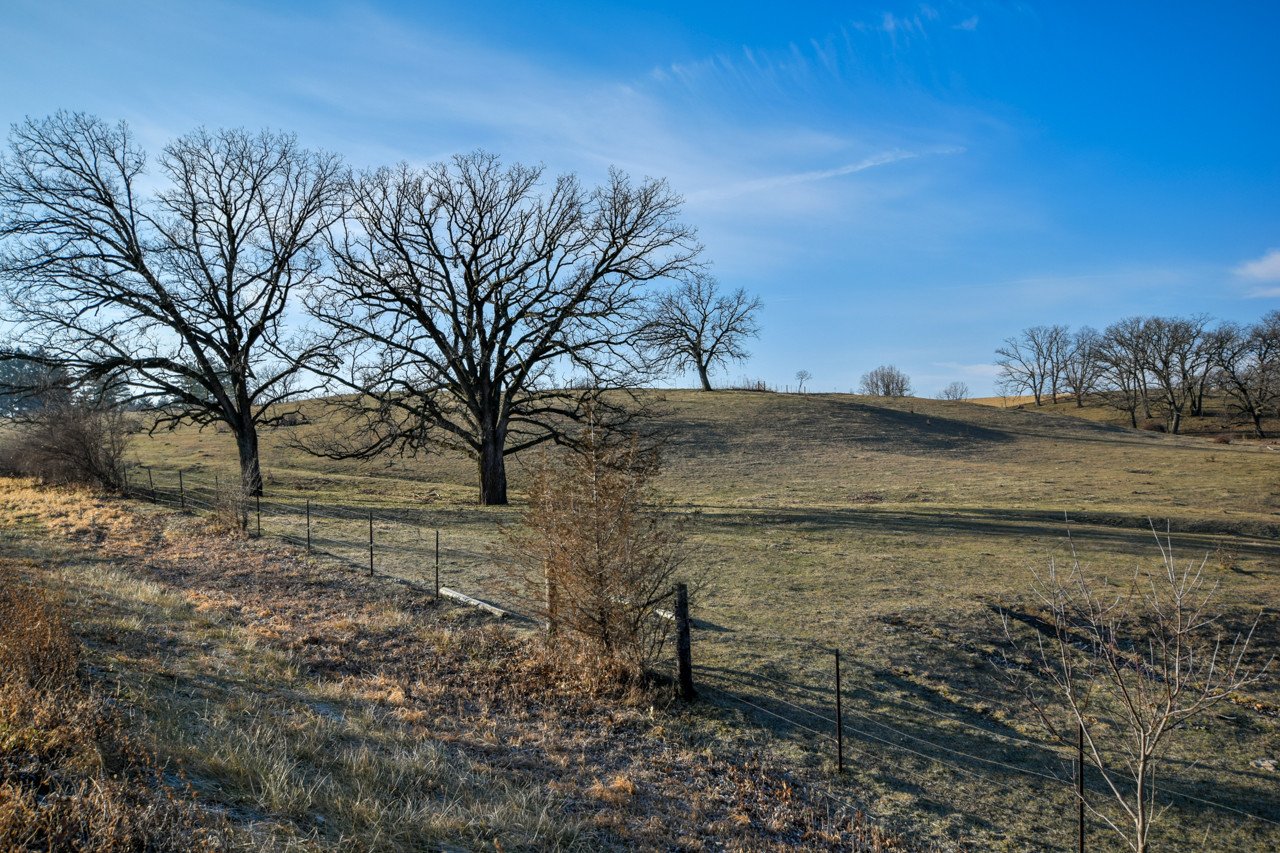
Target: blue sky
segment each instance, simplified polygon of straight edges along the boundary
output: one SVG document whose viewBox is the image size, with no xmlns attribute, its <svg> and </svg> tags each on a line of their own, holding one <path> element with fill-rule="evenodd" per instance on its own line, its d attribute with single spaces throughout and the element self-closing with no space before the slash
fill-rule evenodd
<svg viewBox="0 0 1280 853">
<path fill-rule="evenodd" d="M 784 385 L 806 368 L 816 390 L 849 390 L 866 369 L 891 361 L 912 375 L 917 393 L 930 395 L 954 378 L 989 393 L 992 351 L 1001 338 L 1033 323 L 1104 324 L 1130 313 L 1206 313 L 1249 321 L 1280 304 L 1280 3 L 647 3 L 643 4 L 409 3 L 72 2 L 7 0 L 0 12 L 0 122 L 67 108 L 128 120 L 151 149 L 196 126 L 267 126 L 295 131 L 306 144 L 338 150 L 355 166 L 430 161 L 479 147 L 597 181 L 613 163 L 638 176 L 665 176 L 686 199 L 685 219 L 698 228 L 721 282 L 760 293 L 766 305 L 752 360 L 730 371 Z"/>
</svg>

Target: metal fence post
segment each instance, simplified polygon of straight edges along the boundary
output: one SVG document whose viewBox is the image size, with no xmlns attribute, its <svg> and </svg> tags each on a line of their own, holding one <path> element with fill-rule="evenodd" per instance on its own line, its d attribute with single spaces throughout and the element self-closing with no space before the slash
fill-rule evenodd
<svg viewBox="0 0 1280 853">
<path fill-rule="evenodd" d="M 835 724 L 836 730 L 837 754 L 837 772 L 842 773 L 844 768 L 843 763 L 843 737 L 842 714 L 841 667 L 840 651 L 837 647 L 834 651 L 835 671 L 835 698 L 836 720 Z"/>
<path fill-rule="evenodd" d="M 435 556 L 434 560 L 435 570 L 435 596 L 438 601 L 440 594 L 440 532 L 438 528 L 435 531 Z"/>
<path fill-rule="evenodd" d="M 262 534 L 261 529 L 261 495 L 257 494 L 255 497 L 256 521 L 257 535 L 260 538 Z"/>
<path fill-rule="evenodd" d="M 1077 724 L 1077 757 L 1076 782 L 1078 833 L 1078 853 L 1085 853 L 1085 837 L 1086 833 L 1085 824 L 1084 775 L 1084 729 L 1082 723 Z"/>
<path fill-rule="evenodd" d="M 687 584 L 680 583 L 676 585 L 674 613 L 677 633 L 676 641 L 678 694 L 680 698 L 686 700 L 693 699 L 696 695 L 693 682 L 691 648 L 691 635 Z"/>
<path fill-rule="evenodd" d="M 151 493 L 151 499 L 153 504 L 157 503 L 157 498 L 151 466 L 147 470 L 150 493 Z"/>
<path fill-rule="evenodd" d="M 180 504 L 181 509 L 185 510 L 185 491 L 183 471 L 180 468 L 178 472 L 179 480 Z"/>
<path fill-rule="evenodd" d="M 306 547 L 309 554 L 312 550 L 311 537 L 311 502 L 309 498 L 306 501 Z"/>
<path fill-rule="evenodd" d="M 374 574 L 374 541 L 373 518 L 373 511 L 370 509 L 368 518 L 369 540 L 369 575 L 371 578 Z"/>
</svg>

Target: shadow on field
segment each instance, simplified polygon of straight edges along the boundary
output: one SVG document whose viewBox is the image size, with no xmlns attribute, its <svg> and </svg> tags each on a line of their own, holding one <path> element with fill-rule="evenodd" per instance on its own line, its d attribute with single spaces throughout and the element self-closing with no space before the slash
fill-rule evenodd
<svg viewBox="0 0 1280 853">
<path fill-rule="evenodd" d="M 839 508 L 772 508 L 752 512 L 735 506 L 703 506 L 705 524 L 748 530 L 765 525 L 793 525 L 808 532 L 852 532 L 928 535 L 964 534 L 1026 542 L 1051 538 L 1065 543 L 1068 535 L 1078 544 L 1104 545 L 1135 554 L 1149 554 L 1154 546 L 1154 536 L 1146 517 L 1075 512 L 1065 520 L 1061 512 L 968 507 L 962 510 L 910 511 L 861 507 Z M 1241 556 L 1280 557 L 1280 526 L 1261 523 L 1181 520 L 1167 533 L 1158 521 L 1156 527 L 1162 540 L 1169 535 L 1179 558 L 1196 558 L 1216 550 L 1228 536 L 1231 549 Z"/>
</svg>

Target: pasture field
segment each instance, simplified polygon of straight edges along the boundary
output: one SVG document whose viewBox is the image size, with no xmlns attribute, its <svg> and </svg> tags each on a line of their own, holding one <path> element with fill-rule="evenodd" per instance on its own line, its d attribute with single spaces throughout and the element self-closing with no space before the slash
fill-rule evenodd
<svg viewBox="0 0 1280 853">
<path fill-rule="evenodd" d="M 1053 413 L 950 402 L 833 395 L 673 391 L 663 394 L 669 441 L 661 485 L 687 523 L 694 549 L 689 572 L 706 576 L 693 602 L 695 665 L 705 701 L 686 716 L 711 744 L 757 738 L 781 745 L 796 765 L 822 775 L 834 759 L 828 739 L 833 646 L 844 654 L 847 771 L 832 789 L 923 840 L 988 849 L 1059 849 L 1075 839 L 1067 754 L 1042 744 L 1044 734 L 1004 677 L 999 607 L 1028 611 L 1032 573 L 1076 552 L 1088 567 L 1121 579 L 1159 559 L 1151 526 L 1168 533 L 1180 560 L 1205 560 L 1233 625 L 1262 613 L 1257 648 L 1268 654 L 1280 647 L 1280 454 L 1261 443 L 1216 444 L 1204 438 L 1153 434 Z M 405 522 L 379 525 L 380 571 L 429 580 L 432 530 L 441 529 L 445 584 L 520 610 L 519 592 L 504 581 L 501 526 L 518 523 L 526 462 L 512 462 L 512 507 L 476 507 L 473 462 L 453 455 L 343 463 L 317 459 L 292 446 L 293 439 L 327 427 L 314 408 L 312 424 L 263 433 L 263 457 L 269 504 L 370 509 Z M 1280 758 L 1280 689 L 1273 675 L 1186 733 L 1185 744 L 1163 775 L 1171 805 L 1153 839 L 1159 849 L 1276 849 L 1280 840 L 1280 776 L 1267 761 Z M 130 453 L 160 478 L 181 467 L 194 479 L 233 476 L 235 451 L 229 435 L 187 428 L 137 436 Z M 360 543 L 367 534 L 363 519 L 316 518 L 316 535 Z M 268 515 L 263 531 L 297 534 L 296 521 Z M 1090 829 L 1093 849 L 1120 849 L 1096 822 Z M 353 563 L 366 559 L 357 543 L 349 555 Z"/>
</svg>

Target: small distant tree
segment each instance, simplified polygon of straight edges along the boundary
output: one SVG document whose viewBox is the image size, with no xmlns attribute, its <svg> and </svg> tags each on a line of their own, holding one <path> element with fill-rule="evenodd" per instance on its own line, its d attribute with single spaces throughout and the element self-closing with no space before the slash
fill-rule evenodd
<svg viewBox="0 0 1280 853">
<path fill-rule="evenodd" d="M 1251 422 L 1257 435 L 1264 438 L 1263 419 L 1267 414 L 1275 412 L 1280 401 L 1280 310 L 1270 312 L 1258 323 L 1250 327 L 1224 326 L 1222 330 L 1225 340 L 1217 355 L 1217 382 L 1227 397 L 1231 408 Z"/>
<path fill-rule="evenodd" d="M 1038 406 L 1042 405 L 1046 391 L 1055 403 L 1062 376 L 1068 331 L 1066 326 L 1031 326 L 1016 336 L 1007 338 L 996 351 L 1001 389 L 1011 394 L 1030 393 Z"/>
<path fill-rule="evenodd" d="M 892 365 L 882 365 L 863 375 L 860 380 L 860 392 L 866 395 L 892 397 L 905 397 L 911 393 L 910 378 L 902 371 Z"/>
<path fill-rule="evenodd" d="M 797 380 L 799 393 L 804 393 L 804 385 L 813 377 L 810 371 L 802 369 L 796 372 L 795 379 Z"/>
<path fill-rule="evenodd" d="M 943 388 L 940 394 L 940 398 L 944 400 L 957 401 L 964 401 L 969 399 L 970 395 L 970 390 L 966 383 L 962 381 L 953 381 Z"/>
<path fill-rule="evenodd" d="M 649 319 L 642 336 L 660 363 L 678 370 L 696 369 L 702 390 L 712 390 L 710 375 L 718 369 L 749 357 L 744 343 L 759 334 L 758 314 L 762 307 L 761 299 L 749 295 L 741 287 L 730 293 L 721 293 L 715 278 L 698 273 L 687 277 L 673 289 L 662 294 L 653 301 Z"/>
<path fill-rule="evenodd" d="M 1149 380 L 1147 365 L 1146 321 L 1142 317 L 1134 316 L 1112 323 L 1103 333 L 1097 350 L 1102 380 L 1111 388 L 1105 400 L 1127 414 L 1133 427 L 1138 426 L 1138 411 L 1143 411 L 1145 417 L 1151 417 L 1151 406 L 1148 388 Z"/>
<path fill-rule="evenodd" d="M 1082 408 L 1086 399 L 1097 390 L 1104 368 L 1101 356 L 1102 337 L 1093 327 L 1085 326 L 1076 331 L 1070 338 L 1062 360 L 1062 376 L 1063 386 L 1075 400 L 1077 408 Z"/>
<path fill-rule="evenodd" d="M 589 424 L 575 443 L 577 448 L 553 456 L 545 451 L 535 469 L 522 526 L 507 532 L 509 551 L 528 598 L 542 602 L 539 613 L 553 641 L 584 642 L 602 656 L 636 674 L 655 659 L 668 632 L 668 620 L 655 617 L 655 608 L 669 595 L 686 558 L 684 531 L 663 512 L 664 502 L 652 485 L 660 466 L 655 452 L 642 447 L 634 437 L 611 435 Z"/>
<path fill-rule="evenodd" d="M 1115 810 L 1104 811 L 1100 803 L 1086 802 L 1087 809 L 1123 838 L 1134 853 L 1147 853 L 1150 829 L 1161 813 L 1156 807 L 1158 771 L 1180 730 L 1238 691 L 1262 678 L 1273 660 L 1250 662 L 1250 646 L 1257 621 L 1242 631 L 1226 631 L 1216 604 L 1217 585 L 1204 578 L 1207 559 L 1178 565 L 1170 542 L 1157 539 L 1161 559 L 1155 571 L 1138 569 L 1126 583 L 1115 584 L 1085 571 L 1075 553 L 1065 570 L 1051 561 L 1046 575 L 1037 575 L 1032 589 L 1042 612 L 1029 620 L 1041 627 L 1034 639 L 1018 639 L 1006 612 L 1005 636 L 1039 678 L 1024 686 L 1025 694 L 1052 737 L 1073 746 L 1078 732 L 1084 739 L 1086 760 L 1097 772 Z"/>
</svg>

